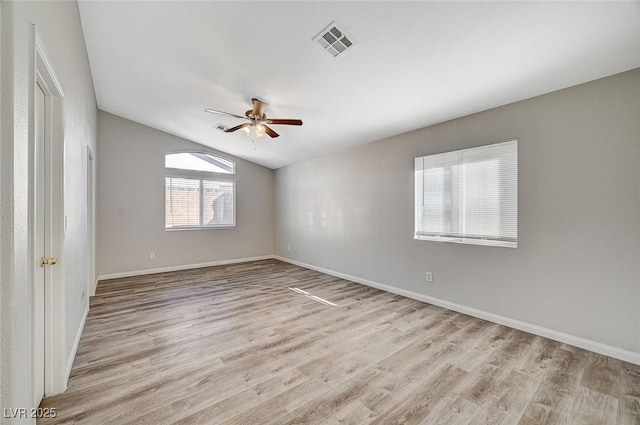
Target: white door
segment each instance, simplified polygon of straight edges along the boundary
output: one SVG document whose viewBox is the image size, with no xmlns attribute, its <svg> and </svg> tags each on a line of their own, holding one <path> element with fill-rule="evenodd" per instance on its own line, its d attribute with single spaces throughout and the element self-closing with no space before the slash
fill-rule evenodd
<svg viewBox="0 0 640 425">
<path fill-rule="evenodd" d="M 44 394 L 45 361 L 45 268 L 41 266 L 41 258 L 45 258 L 45 134 L 46 130 L 45 115 L 46 111 L 45 94 L 41 87 L 36 82 L 35 89 L 36 95 L 35 116 L 35 132 L 34 165 L 35 176 L 34 189 L 34 264 L 34 323 L 33 332 L 34 342 L 33 346 L 34 350 L 33 358 L 34 362 L 34 389 L 35 405 L 38 406 Z"/>
</svg>

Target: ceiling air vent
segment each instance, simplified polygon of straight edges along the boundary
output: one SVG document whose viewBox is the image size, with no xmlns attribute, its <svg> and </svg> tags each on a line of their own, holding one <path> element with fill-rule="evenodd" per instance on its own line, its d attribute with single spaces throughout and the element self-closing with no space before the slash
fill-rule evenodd
<svg viewBox="0 0 640 425">
<path fill-rule="evenodd" d="M 338 24 L 334 21 L 314 38 L 323 48 L 326 51 L 335 58 L 347 51 L 353 48 L 355 44 L 352 37 L 339 28 Z"/>
<path fill-rule="evenodd" d="M 223 132 L 227 130 L 228 128 L 228 126 L 224 125 L 226 124 L 218 123 L 215 128 L 218 130 L 223 131 Z"/>
</svg>

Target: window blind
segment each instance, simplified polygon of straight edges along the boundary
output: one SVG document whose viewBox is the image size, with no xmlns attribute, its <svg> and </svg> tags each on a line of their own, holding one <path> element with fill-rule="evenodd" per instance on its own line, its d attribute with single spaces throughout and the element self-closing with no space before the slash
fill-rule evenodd
<svg viewBox="0 0 640 425">
<path fill-rule="evenodd" d="M 419 239 L 500 246 L 517 247 L 517 140 L 504 142 L 468 149 L 415 158 L 415 238 Z"/>
<path fill-rule="evenodd" d="M 219 181 L 173 177 L 166 177 L 165 190 L 165 229 L 191 227 L 210 227 L 231 226 L 235 225 L 234 196 L 234 189 L 235 185 L 233 181 Z"/>
</svg>

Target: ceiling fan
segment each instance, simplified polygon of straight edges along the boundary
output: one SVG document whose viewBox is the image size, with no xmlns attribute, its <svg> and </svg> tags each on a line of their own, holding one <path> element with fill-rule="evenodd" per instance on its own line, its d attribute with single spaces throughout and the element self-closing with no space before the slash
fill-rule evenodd
<svg viewBox="0 0 640 425">
<path fill-rule="evenodd" d="M 252 98 L 253 108 L 245 112 L 244 116 L 211 109 L 205 109 L 206 112 L 213 113 L 248 120 L 250 121 L 224 130 L 226 133 L 234 132 L 241 129 L 249 135 L 254 128 L 256 137 L 261 137 L 266 134 L 273 138 L 280 136 L 267 124 L 277 125 L 297 125 L 301 126 L 304 123 L 299 119 L 282 119 L 268 118 L 264 112 L 265 108 L 267 104 L 255 98 Z"/>
</svg>

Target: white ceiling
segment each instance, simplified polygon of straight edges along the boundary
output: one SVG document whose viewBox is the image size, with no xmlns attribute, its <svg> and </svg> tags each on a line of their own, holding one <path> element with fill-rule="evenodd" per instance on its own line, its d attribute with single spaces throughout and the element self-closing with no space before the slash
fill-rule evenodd
<svg viewBox="0 0 640 425">
<path fill-rule="evenodd" d="M 329 152 L 336 151 L 635 68 L 640 67 L 640 2 L 314 2 L 116 1 L 104 2 L 80 1 L 79 7 L 99 108 L 103 110 L 272 168 L 277 168 Z M 255 145 L 242 131 L 226 135 L 213 127 L 218 123 L 234 126 L 242 121 L 203 112 L 206 107 L 242 115 L 250 106 L 252 96 L 270 103 L 265 113 L 272 118 L 303 118 L 304 127 L 272 126 L 282 137 L 257 139 Z M 357 46 L 335 60 L 311 39 L 335 19 L 356 42 Z"/>
</svg>

